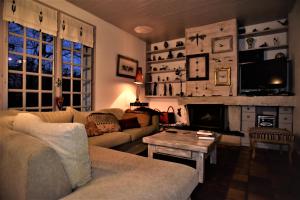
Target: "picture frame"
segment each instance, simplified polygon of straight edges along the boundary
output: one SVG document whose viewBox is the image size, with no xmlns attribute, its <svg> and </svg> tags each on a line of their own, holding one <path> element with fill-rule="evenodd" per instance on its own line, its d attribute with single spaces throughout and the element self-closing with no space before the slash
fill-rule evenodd
<svg viewBox="0 0 300 200">
<path fill-rule="evenodd" d="M 207 53 L 203 54 L 201 54 L 187 55 L 186 59 L 187 69 L 187 80 L 189 81 L 208 80 L 209 80 L 209 54 Z"/>
<path fill-rule="evenodd" d="M 231 84 L 231 68 L 229 67 L 225 67 L 227 68 L 219 68 L 215 70 L 215 86 L 230 86 Z"/>
<path fill-rule="evenodd" d="M 218 53 L 231 52 L 233 49 L 233 36 L 231 35 L 228 36 L 212 38 L 212 53 L 214 54 Z"/>
<path fill-rule="evenodd" d="M 138 66 L 138 61 L 134 59 L 118 54 L 117 61 L 117 68 L 116 75 L 122 77 L 133 79 L 135 79 L 136 73 Z"/>
</svg>

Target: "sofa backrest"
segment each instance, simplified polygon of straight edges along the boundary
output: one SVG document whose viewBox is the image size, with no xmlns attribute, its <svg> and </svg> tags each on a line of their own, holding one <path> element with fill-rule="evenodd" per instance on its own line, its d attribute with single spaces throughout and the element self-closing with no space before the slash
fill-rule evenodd
<svg viewBox="0 0 300 200">
<path fill-rule="evenodd" d="M 59 199 L 71 193 L 71 184 L 60 159 L 56 152 L 45 143 L 38 139 L 28 135 L 11 130 L 6 128 L 0 127 L 0 199 L 16 199 L 20 200 L 31 199 Z"/>
<path fill-rule="evenodd" d="M 124 111 L 122 109 L 118 108 L 105 108 L 107 109 L 102 109 L 95 111 L 97 112 L 106 113 L 110 113 L 114 115 L 118 120 L 121 120 L 124 114 Z"/>
<path fill-rule="evenodd" d="M 69 111 L 55 111 L 51 112 L 33 112 L 31 113 L 41 118 L 43 121 L 51 123 L 72 123 L 73 121 L 73 113 Z"/>
</svg>

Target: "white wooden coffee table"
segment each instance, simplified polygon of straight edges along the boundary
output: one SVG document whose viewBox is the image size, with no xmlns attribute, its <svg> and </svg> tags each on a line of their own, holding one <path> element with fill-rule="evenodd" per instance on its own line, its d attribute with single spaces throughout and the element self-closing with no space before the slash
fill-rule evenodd
<svg viewBox="0 0 300 200">
<path fill-rule="evenodd" d="M 172 133 L 164 131 L 153 135 L 149 136 L 143 138 L 143 142 L 148 144 L 148 157 L 152 159 L 154 153 L 164 154 L 172 156 L 196 161 L 196 170 L 199 175 L 199 182 L 203 183 L 204 181 L 205 159 L 210 155 L 210 164 L 217 164 L 217 144 L 221 137 L 220 133 L 215 135 L 215 140 L 205 140 L 199 139 L 195 131 L 179 130 L 171 130 L 173 131 L 177 131 L 177 133 Z"/>
</svg>

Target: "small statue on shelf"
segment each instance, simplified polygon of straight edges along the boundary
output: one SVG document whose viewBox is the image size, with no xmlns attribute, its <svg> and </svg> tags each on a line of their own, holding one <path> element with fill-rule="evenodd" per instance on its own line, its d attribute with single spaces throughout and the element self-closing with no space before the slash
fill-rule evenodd
<svg viewBox="0 0 300 200">
<path fill-rule="evenodd" d="M 173 91 L 172 84 L 169 84 L 169 96 L 172 96 L 173 95 Z"/>
<path fill-rule="evenodd" d="M 157 94 L 157 82 L 154 82 L 153 89 L 153 95 L 156 96 Z"/>
<path fill-rule="evenodd" d="M 167 86 L 165 82 L 164 85 L 164 96 L 167 96 Z"/>
</svg>

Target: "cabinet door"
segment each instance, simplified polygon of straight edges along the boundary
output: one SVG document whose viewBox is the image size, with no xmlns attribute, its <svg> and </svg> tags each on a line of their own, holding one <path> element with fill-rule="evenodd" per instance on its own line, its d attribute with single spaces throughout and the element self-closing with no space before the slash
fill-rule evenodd
<svg viewBox="0 0 300 200">
<path fill-rule="evenodd" d="M 279 107 L 279 114 L 292 114 L 292 107 Z"/>
<path fill-rule="evenodd" d="M 256 119 L 255 113 L 253 113 L 243 112 L 242 115 L 242 120 L 245 121 L 250 121 L 255 123 L 255 119 Z"/>
<path fill-rule="evenodd" d="M 243 105 L 242 110 L 243 113 L 248 112 L 255 113 L 255 106 L 244 106 Z"/>
<path fill-rule="evenodd" d="M 279 126 L 277 127 L 288 130 L 292 132 L 293 130 L 293 128 L 292 123 L 279 123 Z"/>
</svg>

